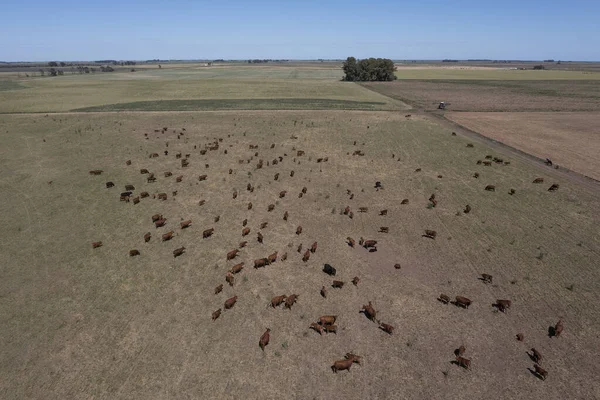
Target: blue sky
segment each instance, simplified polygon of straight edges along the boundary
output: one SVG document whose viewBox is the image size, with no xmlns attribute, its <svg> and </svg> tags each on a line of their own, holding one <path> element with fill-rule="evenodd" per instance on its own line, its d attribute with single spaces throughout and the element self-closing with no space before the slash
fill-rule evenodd
<svg viewBox="0 0 600 400">
<path fill-rule="evenodd" d="M 259 0 L 253 1 L 119 0 L 31 0 L 25 1 L 3 0 L 0 6 L 0 61 L 94 60 L 101 59 L 217 59 L 278 58 L 293 59 L 344 58 L 351 55 L 360 58 L 372 56 L 399 59 L 485 58 L 500 59 L 552 59 L 600 61 L 600 1 L 512 0 L 459 0 L 367 1 Z"/>
</svg>

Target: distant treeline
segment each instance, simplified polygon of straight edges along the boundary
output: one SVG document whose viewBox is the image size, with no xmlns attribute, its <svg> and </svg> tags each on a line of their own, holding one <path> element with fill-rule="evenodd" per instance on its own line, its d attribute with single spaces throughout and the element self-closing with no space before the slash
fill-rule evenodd
<svg viewBox="0 0 600 400">
<path fill-rule="evenodd" d="M 445 59 L 441 61 L 443 62 L 447 62 L 445 63 L 452 62 L 456 62 L 457 64 L 458 60 L 449 59 Z"/>
<path fill-rule="evenodd" d="M 250 59 L 246 61 L 249 63 L 261 63 L 278 62 L 286 62 L 290 60 L 282 59 Z"/>
<path fill-rule="evenodd" d="M 389 59 L 379 58 L 371 58 L 359 60 L 358 61 L 353 57 L 348 57 L 342 67 L 345 74 L 343 80 L 348 81 L 391 81 L 397 79 L 397 78 L 394 72 L 395 68 L 393 61 Z"/>
</svg>

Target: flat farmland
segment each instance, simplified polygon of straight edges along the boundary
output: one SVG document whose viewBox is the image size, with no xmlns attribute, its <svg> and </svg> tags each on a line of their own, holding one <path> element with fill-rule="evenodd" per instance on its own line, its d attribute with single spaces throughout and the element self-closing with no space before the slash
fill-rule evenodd
<svg viewBox="0 0 600 400">
<path fill-rule="evenodd" d="M 450 80 L 443 79 L 429 80 L 399 80 L 392 82 L 376 82 L 362 83 L 363 86 L 385 95 L 408 103 L 418 108 L 426 110 L 436 110 L 441 100 L 448 103 L 447 111 L 489 112 L 564 111 L 600 111 L 600 80 L 509 80 L 473 79 L 469 80 L 465 78 Z M 473 74 L 477 71 L 466 71 Z M 594 75 L 600 77 L 600 73 Z"/>
<path fill-rule="evenodd" d="M 3 222 L 0 258 L 0 357 L 0 396 L 4 399 L 39 398 L 319 398 L 528 398 L 551 399 L 600 397 L 598 350 L 600 274 L 600 240 L 598 233 L 600 202 L 597 191 L 565 181 L 551 169 L 537 169 L 478 143 L 468 148 L 469 140 L 423 117 L 404 118 L 404 112 L 320 111 L 112 112 L 1 115 L 0 200 Z M 319 334 L 308 328 L 320 315 L 337 315 L 337 334 Z M 533 346 L 542 353 L 549 378 L 542 382 L 532 374 L 533 363 L 526 352 Z M 334 374 L 330 366 L 349 351 L 363 356 L 362 365 Z M 371 300 L 379 319 L 396 327 L 390 336 L 358 311 Z M 298 293 L 299 300 L 290 310 L 266 306 L 274 295 Z M 442 293 L 469 297 L 474 302 L 467 310 L 435 300 Z M 378 240 L 378 252 L 347 246 L 346 237 Z M 465 356 L 473 361 L 470 372 L 452 364 L 455 348 L 466 345 Z M 135 186 L 134 195 L 149 192 L 138 204 L 118 200 L 127 183 Z M 253 269 L 253 261 L 276 252 L 289 256 L 263 268 Z M 238 296 L 236 305 L 213 322 L 210 315 L 232 296 Z M 231 287 L 225 281 L 226 271 L 239 262 L 246 263 Z M 565 328 L 560 338 L 548 337 L 548 329 L 562 318 Z M 512 299 L 512 308 L 503 314 L 491 306 L 498 299 Z M 475 165 L 487 155 L 496 156 L 511 164 Z M 270 343 L 262 352 L 257 343 L 267 327 L 271 329 Z M 248 240 L 236 260 L 226 261 L 226 253 Z M 159 213 L 167 219 L 165 227 L 155 229 L 150 216 Z M 304 263 L 302 254 L 316 240 L 319 249 Z M 335 279 L 322 272 L 324 262 L 338 268 Z M 479 278 L 481 273 L 493 274 L 493 284 L 485 285 Z M 144 168 L 156 174 L 157 182 L 148 183 Z M 434 240 L 422 236 L 426 228 L 438 232 Z M 342 289 L 331 289 L 332 279 L 346 282 Z M 174 258 L 172 251 L 183 245 L 186 253 Z M 214 227 L 214 236 L 203 239 L 202 231 Z M 160 235 L 173 230 L 174 238 L 163 242 Z M 353 219 L 341 213 L 347 205 L 354 212 Z M 181 220 L 192 219 L 190 228 L 180 229 Z M 187 168 L 175 155 L 189 155 Z M 217 140 L 218 149 L 200 152 Z M 556 193 L 546 190 L 553 183 L 561 185 Z M 251 231 L 242 238 L 243 219 Z M 438 204 L 433 208 L 428 200 L 433 192 Z M 223 293 L 213 294 L 218 284 L 224 284 Z M 140 250 L 140 256 L 129 257 L 130 249 Z M 516 333 L 524 333 L 524 343 L 515 340 Z M 97 177 L 87 172 L 97 169 L 105 171 Z M 167 192 L 165 202 L 152 197 Z M 103 247 L 92 249 L 94 241 L 103 241 Z M 142 236 L 148 231 L 152 237 L 146 244 Z M 327 299 L 318 293 L 325 286 Z M 376 192 L 375 181 L 385 188 Z M 531 183 L 540 176 L 544 184 Z"/>
<path fill-rule="evenodd" d="M 532 113 L 528 112 L 514 113 L 470 113 L 455 112 L 446 114 L 447 118 L 487 137 L 543 159 L 549 158 L 555 163 L 600 181 L 600 161 L 597 157 L 600 153 L 600 113 Z"/>
</svg>

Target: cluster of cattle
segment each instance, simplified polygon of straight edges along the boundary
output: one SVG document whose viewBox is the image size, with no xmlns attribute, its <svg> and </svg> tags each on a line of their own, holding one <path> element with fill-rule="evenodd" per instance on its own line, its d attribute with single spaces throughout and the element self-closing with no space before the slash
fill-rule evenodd
<svg viewBox="0 0 600 400">
<path fill-rule="evenodd" d="M 120 193 L 119 200 L 128 203 L 139 204 L 142 198 L 151 198 L 165 201 L 169 198 L 167 192 L 157 192 L 151 195 L 146 191 L 140 192 L 139 196 L 134 196 L 135 186 L 127 184 L 124 192 Z M 337 332 L 336 315 L 324 315 L 308 326 L 320 335 Z M 394 326 L 379 320 L 374 305 L 370 301 L 359 310 L 371 321 L 375 322 L 380 330 L 390 335 L 394 333 Z M 253 260 L 252 264 L 256 270 L 288 259 L 288 253 L 284 252 L 280 257 L 278 250 L 266 256 Z M 299 300 L 300 294 L 283 294 L 272 297 L 269 306 L 275 308 L 282 305 L 289 310 Z M 334 362 L 331 368 L 333 372 L 349 370 L 354 363 L 361 364 L 362 357 L 348 352 L 345 358 Z M 453 302 L 447 294 L 441 294 L 437 299 L 444 304 L 450 303 L 466 309 L 474 303 L 468 298 L 456 295 Z M 225 273 L 225 282 L 232 288 L 235 283 L 235 276 L 242 272 L 246 263 L 242 261 L 232 266 Z M 210 316 L 215 322 L 221 315 L 223 310 L 231 310 L 239 299 L 237 295 L 226 299 L 222 308 L 216 309 Z M 220 138 L 199 147 L 194 144 L 194 150 L 198 150 L 202 156 L 209 151 L 218 151 L 224 139 Z M 535 373 L 542 379 L 546 378 L 547 372 L 541 368 L 541 354 L 533 348 L 530 356 L 535 363 Z M 467 369 L 471 369 L 471 360 L 464 357 L 465 347 L 461 346 L 455 353 L 457 365 Z M 249 245 L 246 239 L 225 254 L 226 262 L 234 260 L 241 255 L 239 251 Z M 302 253 L 303 245 L 299 244 L 296 251 L 302 255 L 301 261 L 308 262 L 312 253 L 316 253 L 318 246 L 316 241 Z M 370 252 L 377 252 L 377 240 L 360 237 L 357 244 Z M 499 299 L 492 305 L 504 314 L 513 306 L 511 300 Z M 151 219 L 156 229 L 167 226 L 167 219 L 161 214 L 153 214 Z M 259 340 L 259 347 L 264 351 L 270 340 L 271 329 L 267 327 Z M 486 161 L 480 160 L 476 163 L 491 166 L 493 162 L 503 165 L 511 163 L 496 157 L 486 156 Z M 177 152 L 174 157 L 181 160 L 181 169 L 189 168 L 191 155 Z M 142 167 L 140 174 L 147 175 L 146 180 L 148 184 L 157 183 L 157 175 Z M 256 236 L 256 242 L 263 244 L 265 239 L 261 230 L 265 230 L 270 222 L 260 223 Z M 241 238 L 247 238 L 253 231 L 248 225 L 248 219 L 243 219 L 242 223 Z M 173 229 L 161 234 L 162 242 L 171 241 L 176 234 Z M 266 166 L 275 166 L 284 161 L 285 154 L 266 162 Z M 215 233 L 215 227 L 202 230 L 202 239 L 209 239 Z M 422 236 L 434 240 L 438 237 L 436 230 L 426 229 Z M 351 206 L 345 206 L 339 213 L 353 219 L 354 215 Z M 325 264 L 322 271 L 334 277 L 337 271 L 330 264 Z M 239 159 L 238 164 L 248 164 L 260 154 L 256 151 L 247 159 Z M 192 227 L 192 220 L 188 219 L 178 223 L 181 230 Z M 185 253 L 186 248 L 182 246 L 173 250 L 173 257 L 179 257 Z M 558 337 L 564 328 L 560 320 L 554 328 L 554 336 Z M 345 281 L 333 280 L 330 287 L 340 289 L 344 287 Z M 429 198 L 429 207 L 434 208 L 439 204 L 433 193 Z M 294 149 L 296 156 L 292 161 L 301 163 L 295 159 L 305 156 L 305 151 Z M 352 237 L 346 237 L 348 247 L 355 248 L 357 243 Z M 275 204 L 271 203 L 266 206 L 267 212 L 273 212 L 279 203 L 275 200 Z M 484 273 L 481 279 L 488 284 L 492 284 L 492 276 Z M 210 179 L 209 174 L 202 174 L 196 178 L 199 183 Z M 186 178 L 185 173 L 175 177 L 175 183 L 182 183 Z M 146 232 L 143 236 L 144 243 L 148 243 L 152 237 L 152 232 Z M 307 194 L 308 189 L 305 185 L 298 193 L 299 199 Z M 299 236 L 303 234 L 303 226 L 297 225 L 294 235 Z M 222 282 L 215 287 L 214 294 L 219 295 L 223 290 Z M 255 165 L 256 170 L 264 168 L 265 163 L 261 158 Z M 327 298 L 327 287 L 323 285 L 319 293 L 323 298 Z M 284 199 L 289 191 L 283 190 L 277 194 L 277 199 Z M 137 249 L 130 249 L 129 256 L 140 256 L 141 252 Z M 255 187 L 249 182 L 246 187 L 247 193 L 254 193 Z M 380 226 L 379 233 L 389 233 L 391 229 L 387 226 Z M 360 206 L 356 211 L 360 213 L 369 213 L 368 207 Z M 100 241 L 91 243 L 93 248 L 100 248 L 104 244 Z M 360 278 L 356 275 L 351 282 L 355 287 L 359 284 Z M 173 176 L 172 171 L 164 171 L 163 176 L 168 179 Z M 232 199 L 237 199 L 240 193 L 235 188 L 232 193 Z M 365 156 L 363 150 L 355 150 L 352 155 Z M 101 175 L 103 170 L 91 170 L 90 175 Z M 388 213 L 388 209 L 381 209 L 378 214 L 385 217 Z M 374 187 L 378 191 L 384 188 L 379 180 Z M 327 162 L 328 157 L 317 158 L 316 163 Z M 409 205 L 409 199 L 401 199 L 399 205 Z M 554 184 L 547 190 L 552 191 L 558 190 L 559 184 Z M 495 185 L 487 185 L 484 190 L 495 191 Z M 284 211 L 282 220 L 288 221 L 289 211 Z M 463 213 L 468 214 L 473 209 L 467 204 Z M 249 201 L 245 207 L 250 211 L 255 206 Z M 350 200 L 354 199 L 354 192 L 346 190 Z M 257 150 L 259 146 L 250 143 L 249 150 Z M 279 181 L 280 173 L 275 173 L 272 181 Z M 108 181 L 105 188 L 115 187 L 114 182 Z M 159 153 L 151 153 L 149 159 L 160 157 Z M 154 132 L 165 134 L 169 129 L 164 128 Z M 536 178 L 533 183 L 544 183 L 543 178 Z M 176 135 L 179 140 L 184 135 L 185 129 Z M 400 271 L 401 265 L 397 262 L 393 267 Z M 518 334 L 516 339 L 523 341 L 523 334 Z M 199 206 L 205 205 L 205 199 L 198 201 Z M 215 216 L 214 223 L 219 223 L 220 216 Z M 133 161 L 127 160 L 125 164 L 130 167 Z M 292 170 L 289 175 L 292 179 L 296 173 Z M 171 196 L 177 196 L 178 191 L 172 191 Z M 169 151 L 165 149 L 164 154 L 168 157 Z M 228 170 L 229 175 L 233 174 L 233 169 Z M 204 168 L 210 168 L 209 164 L 205 164 Z M 511 189 L 509 193 L 514 194 L 515 190 Z M 414 172 L 421 172 L 420 167 Z M 478 178 L 479 174 L 475 173 L 474 177 Z M 222 153 L 227 154 L 227 148 Z"/>
</svg>

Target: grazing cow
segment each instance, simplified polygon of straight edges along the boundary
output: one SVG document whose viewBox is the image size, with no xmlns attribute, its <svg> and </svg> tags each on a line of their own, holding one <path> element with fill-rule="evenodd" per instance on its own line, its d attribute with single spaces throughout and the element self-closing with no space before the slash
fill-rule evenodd
<svg viewBox="0 0 600 400">
<path fill-rule="evenodd" d="M 237 296 L 233 296 L 225 301 L 224 306 L 225 309 L 230 309 L 234 306 L 237 301 Z"/>
<path fill-rule="evenodd" d="M 375 240 L 364 240 L 361 236 L 361 238 L 359 242 L 363 247 L 367 249 L 370 248 L 375 248 L 377 244 L 377 241 Z"/>
<path fill-rule="evenodd" d="M 352 282 L 356 287 L 359 282 L 361 280 L 356 276 L 352 279 Z"/>
<path fill-rule="evenodd" d="M 422 169 L 420 168 L 418 168 L 414 171 L 417 172 L 421 172 Z"/>
<path fill-rule="evenodd" d="M 464 212 L 466 214 L 470 212 L 472 208 L 471 207 L 471 206 L 467 204 L 465 207 Z"/>
<path fill-rule="evenodd" d="M 354 239 L 350 237 L 346 237 L 348 238 L 346 239 L 349 246 L 353 248 L 355 247 L 355 243 L 356 243 Z"/>
<path fill-rule="evenodd" d="M 173 230 L 162 235 L 162 241 L 167 241 L 172 239 L 174 232 Z"/>
<path fill-rule="evenodd" d="M 354 362 L 353 358 L 349 358 L 351 359 L 347 359 L 335 361 L 331 368 L 334 373 L 337 373 L 337 371 L 346 370 L 350 371 L 350 367 L 352 366 Z"/>
<path fill-rule="evenodd" d="M 246 219 L 245 218 L 242 222 L 242 226 L 243 224 L 244 228 L 247 224 L 248 220 Z"/>
<path fill-rule="evenodd" d="M 149 183 L 152 183 L 156 181 L 156 176 L 155 178 L 154 174 L 150 174 L 147 179 L 148 184 Z"/>
<path fill-rule="evenodd" d="M 151 238 L 151 234 L 152 233 L 148 232 L 143 236 L 145 242 L 149 242 Z"/>
<path fill-rule="evenodd" d="M 285 307 L 289 309 L 296 303 L 299 296 L 300 295 L 292 294 L 285 299 Z"/>
<path fill-rule="evenodd" d="M 263 235 L 259 232 L 257 232 L 257 240 L 259 243 L 263 243 L 263 239 L 264 239 Z"/>
<path fill-rule="evenodd" d="M 514 195 L 516 193 L 515 189 L 511 188 L 509 192 L 509 195 Z"/>
<path fill-rule="evenodd" d="M 384 323 L 380 323 L 380 324 L 379 328 L 383 330 L 385 332 L 391 335 L 393 333 L 394 327 L 388 324 Z"/>
<path fill-rule="evenodd" d="M 455 300 L 455 304 L 460 307 L 462 307 L 466 309 L 468 309 L 472 302 L 471 300 L 465 297 L 461 296 L 456 296 Z"/>
<path fill-rule="evenodd" d="M 92 170 L 88 172 L 90 173 L 88 174 L 95 175 L 101 175 L 103 172 L 103 170 Z"/>
<path fill-rule="evenodd" d="M 388 212 L 388 210 L 386 209 L 382 210 L 381 210 L 379 215 L 382 216 L 386 216 Z"/>
<path fill-rule="evenodd" d="M 500 311 L 504 313 L 507 310 L 511 307 L 512 303 L 510 300 L 497 300 L 495 306 Z"/>
<path fill-rule="evenodd" d="M 275 252 L 267 257 L 269 264 L 275 263 L 277 259 L 278 253 L 279 252 Z"/>
<path fill-rule="evenodd" d="M 280 259 L 281 261 L 285 261 L 286 260 L 288 255 L 287 256 L 287 252 L 285 252 L 281 257 Z"/>
<path fill-rule="evenodd" d="M 362 359 L 362 357 L 354 354 L 352 353 L 346 353 L 345 358 L 346 359 L 352 359 L 354 363 L 361 365 Z"/>
<path fill-rule="evenodd" d="M 555 326 L 554 329 L 554 336 L 559 338 L 564 328 L 562 320 L 559 320 Z"/>
<path fill-rule="evenodd" d="M 172 176 L 172 172 L 167 172 L 169 171 L 165 172 L 164 173 L 164 177 L 168 177 Z"/>
<path fill-rule="evenodd" d="M 307 262 L 309 260 L 310 256 L 310 250 L 307 249 L 303 256 L 302 260 L 303 262 Z"/>
<path fill-rule="evenodd" d="M 244 262 L 240 262 L 242 263 L 237 264 L 232 267 L 230 271 L 232 274 L 236 274 L 242 271 L 244 264 Z"/>
<path fill-rule="evenodd" d="M 102 241 L 97 241 L 99 242 L 92 242 L 92 247 L 94 248 L 98 248 L 103 246 L 103 245 Z"/>
<path fill-rule="evenodd" d="M 152 222 L 155 222 L 163 218 L 164 217 L 160 214 L 156 214 L 152 216 Z"/>
<path fill-rule="evenodd" d="M 189 166 L 189 161 L 184 159 L 182 159 L 181 162 L 181 166 L 184 167 L 185 167 Z"/>
<path fill-rule="evenodd" d="M 544 178 L 538 177 L 539 178 L 535 178 L 533 181 L 533 183 L 537 184 L 542 183 L 544 182 Z"/>
<path fill-rule="evenodd" d="M 163 227 L 166 223 L 166 219 L 164 218 L 162 218 L 156 221 L 155 222 L 155 226 L 156 228 Z"/>
<path fill-rule="evenodd" d="M 309 327 L 309 329 L 312 329 L 319 333 L 321 336 L 323 333 L 323 327 L 320 325 L 316 323 L 311 323 Z"/>
<path fill-rule="evenodd" d="M 238 193 L 239 192 L 235 191 L 233 193 L 233 199 L 236 199 L 238 195 Z"/>
<path fill-rule="evenodd" d="M 271 299 L 271 304 L 270 304 L 272 308 L 275 308 L 284 302 L 287 297 L 286 295 L 279 295 L 281 296 L 276 296 Z"/>
<path fill-rule="evenodd" d="M 290 172 L 290 177 L 293 177 L 295 173 L 293 170 Z"/>
<path fill-rule="evenodd" d="M 198 204 L 200 205 L 198 206 L 201 206 L 205 204 L 206 200 L 200 200 Z"/>
<path fill-rule="evenodd" d="M 219 309 L 212 313 L 212 320 L 215 321 L 221 314 L 221 308 L 219 308 Z"/>
<path fill-rule="evenodd" d="M 186 248 L 182 246 L 182 247 L 175 249 L 173 252 L 174 257 L 178 257 L 182 255 L 184 253 L 185 249 Z"/>
<path fill-rule="evenodd" d="M 207 238 L 213 235 L 214 231 L 214 228 L 209 228 L 211 229 L 204 230 L 203 233 L 203 238 Z"/>
<path fill-rule="evenodd" d="M 220 293 L 223 289 L 223 284 L 219 284 L 215 289 L 214 294 L 215 292 L 215 295 Z"/>
<path fill-rule="evenodd" d="M 159 193 L 157 196 L 159 200 L 167 200 L 167 194 L 165 193 Z"/>
<path fill-rule="evenodd" d="M 549 187 L 548 191 L 553 192 L 553 191 L 557 191 L 559 187 L 559 184 L 553 184 Z"/>
<path fill-rule="evenodd" d="M 233 170 L 231 169 L 229 169 L 229 174 L 232 174 Z"/>
<path fill-rule="evenodd" d="M 531 351 L 532 354 L 530 356 L 535 363 L 540 364 L 541 364 L 542 357 L 541 353 L 534 348 L 532 348 Z"/>
<path fill-rule="evenodd" d="M 425 234 L 424 236 L 435 240 L 436 236 L 437 236 L 437 232 L 433 230 L 425 230 Z"/>
<path fill-rule="evenodd" d="M 244 228 L 242 231 L 242 235 L 243 237 L 248 235 L 250 232 L 250 228 L 248 227 Z"/>
<path fill-rule="evenodd" d="M 350 212 L 350 207 L 348 206 L 346 206 L 343 213 L 344 215 L 348 215 Z"/>
<path fill-rule="evenodd" d="M 268 222 L 263 222 L 262 224 L 261 222 L 260 229 L 264 229 L 268 226 Z"/>
<path fill-rule="evenodd" d="M 249 202 L 247 206 L 247 209 L 250 210 L 251 210 L 253 206 L 252 203 L 253 202 Z"/>
<path fill-rule="evenodd" d="M 463 345 L 462 345 L 457 349 L 455 350 L 455 354 L 456 356 L 460 356 L 462 357 L 466 350 L 465 346 Z"/>
<path fill-rule="evenodd" d="M 226 282 L 231 286 L 233 286 L 235 280 L 233 274 L 232 274 L 229 272 L 227 272 L 226 277 Z"/>
<path fill-rule="evenodd" d="M 140 195 L 141 198 L 145 198 L 149 197 L 149 193 L 147 192 L 141 192 Z"/>
<path fill-rule="evenodd" d="M 403 205 L 409 204 L 409 199 L 403 199 L 400 204 Z"/>
<path fill-rule="evenodd" d="M 220 216 L 216 216 L 214 219 L 215 224 L 216 223 L 219 222 L 220 218 Z"/>
<path fill-rule="evenodd" d="M 473 177 L 475 178 L 479 178 L 479 173 L 474 173 Z"/>
<path fill-rule="evenodd" d="M 323 328 L 326 333 L 335 333 L 337 336 L 337 326 L 335 325 L 327 325 L 323 326 Z"/>
<path fill-rule="evenodd" d="M 285 211 L 283 216 L 283 220 L 286 221 L 288 220 L 288 215 L 289 217 L 288 211 Z"/>
<path fill-rule="evenodd" d="M 474 146 L 473 144 L 469 143 L 466 145 L 466 147 L 471 148 L 475 147 Z"/>
<path fill-rule="evenodd" d="M 471 360 L 458 356 L 456 356 L 456 362 L 459 366 L 469 370 L 471 369 Z"/>
<path fill-rule="evenodd" d="M 127 160 L 126 163 L 126 165 L 129 165 L 127 166 L 131 165 L 131 160 Z"/>
<path fill-rule="evenodd" d="M 183 175 L 179 175 L 181 176 L 176 177 L 176 182 L 178 183 L 182 182 L 183 178 Z"/>
<path fill-rule="evenodd" d="M 288 192 L 284 190 L 285 191 L 281 191 L 279 194 L 280 199 L 281 198 L 285 197 L 286 193 Z"/>
<path fill-rule="evenodd" d="M 324 272 L 329 275 L 331 276 L 335 276 L 336 274 L 336 269 L 330 265 L 328 264 L 324 264 L 323 271 Z"/>
<path fill-rule="evenodd" d="M 135 249 L 131 250 L 129 252 L 130 257 L 131 256 L 136 256 L 140 255 L 140 254 L 139 250 Z"/>
<path fill-rule="evenodd" d="M 444 304 L 448 304 L 450 301 L 450 297 L 444 294 L 440 294 L 439 298 L 438 296 L 438 301 L 442 302 Z"/>
<path fill-rule="evenodd" d="M 109 181 L 110 182 L 106 182 L 106 188 L 110 188 L 115 186 L 113 182 Z"/>
<path fill-rule="evenodd" d="M 381 226 L 379 232 L 382 233 L 389 233 L 389 227 L 385 227 Z"/>
<path fill-rule="evenodd" d="M 538 378 L 542 380 L 546 380 L 548 373 L 546 370 L 541 367 L 537 365 L 534 365 L 535 373 L 538 377 Z"/>
<path fill-rule="evenodd" d="M 311 246 L 310 251 L 311 253 L 315 253 L 317 249 L 318 244 L 316 243 L 318 242 L 314 242 Z"/>
<path fill-rule="evenodd" d="M 297 252 L 299 253 L 301 252 L 303 247 L 302 244 L 299 244 L 297 248 Z"/>
<path fill-rule="evenodd" d="M 141 169 L 140 172 L 142 174 L 147 174 L 150 172 L 146 169 Z"/>
<path fill-rule="evenodd" d="M 130 196 L 126 195 L 128 196 L 125 196 L 122 194 L 121 193 L 120 200 L 121 201 L 129 202 L 130 200 Z"/>
<path fill-rule="evenodd" d="M 203 181 L 207 179 L 207 175 L 205 173 L 204 175 L 200 175 L 198 179 L 200 180 L 198 181 Z"/>
<path fill-rule="evenodd" d="M 328 316 L 323 316 L 319 317 L 319 321 L 318 323 L 322 326 L 330 326 L 336 323 L 337 316 L 334 316 L 330 315 Z"/>
<path fill-rule="evenodd" d="M 487 284 L 492 284 L 493 279 L 492 275 L 486 274 L 481 274 L 483 282 Z"/>
<path fill-rule="evenodd" d="M 522 342 L 524 339 L 524 335 L 522 333 L 518 333 L 516 336 L 517 340 Z"/>
<path fill-rule="evenodd" d="M 493 164 L 489 161 L 483 161 L 483 165 L 486 166 L 490 166 Z"/>
<path fill-rule="evenodd" d="M 259 345 L 262 351 L 264 351 L 264 348 L 269 344 L 270 336 L 270 330 L 268 327 L 261 337 L 259 341 Z"/>
<path fill-rule="evenodd" d="M 495 186 L 493 185 L 487 185 L 485 188 L 486 191 L 495 191 Z"/>
<path fill-rule="evenodd" d="M 399 263 L 395 263 L 397 264 L 394 264 L 394 268 L 399 270 L 400 268 L 401 270 L 401 265 Z"/>
<path fill-rule="evenodd" d="M 321 289 L 320 293 L 323 298 L 326 298 L 327 297 L 327 293 L 324 285 Z"/>
<path fill-rule="evenodd" d="M 296 234 L 299 235 L 302 233 L 302 226 L 298 226 L 296 230 Z"/>
<path fill-rule="evenodd" d="M 268 259 L 266 258 L 260 258 L 262 259 L 258 259 L 254 260 L 254 268 L 258 268 L 265 267 L 267 264 L 268 266 Z"/>
<path fill-rule="evenodd" d="M 246 247 L 247 243 L 247 241 L 243 241 L 242 243 L 241 241 L 238 247 L 241 248 Z"/>
<path fill-rule="evenodd" d="M 376 311 L 372 305 L 371 300 L 367 305 L 363 305 L 361 312 L 363 312 L 368 319 L 372 321 L 376 321 Z"/>
<path fill-rule="evenodd" d="M 359 207 L 359 212 L 364 213 L 368 212 L 368 207 Z"/>
<path fill-rule="evenodd" d="M 270 204 L 269 206 L 268 204 L 268 212 L 270 212 L 274 210 L 275 206 L 274 204 Z"/>
<path fill-rule="evenodd" d="M 180 223 L 181 229 L 183 229 L 187 228 L 191 225 L 192 221 L 191 220 L 187 220 L 185 221 L 184 221 Z"/>
<path fill-rule="evenodd" d="M 231 260 L 235 258 L 238 255 L 239 251 L 238 249 L 234 249 L 227 253 L 226 256 L 227 260 Z"/>
</svg>

